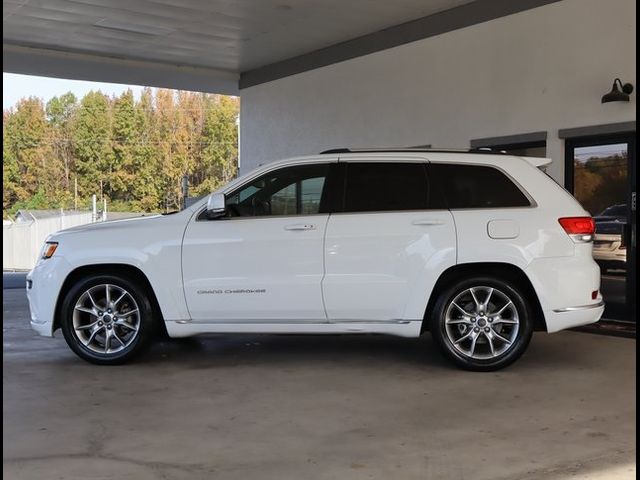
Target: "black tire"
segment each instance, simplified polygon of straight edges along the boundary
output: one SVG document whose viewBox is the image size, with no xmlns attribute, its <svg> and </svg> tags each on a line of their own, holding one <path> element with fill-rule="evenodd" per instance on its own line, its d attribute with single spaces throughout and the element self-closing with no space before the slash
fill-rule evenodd
<svg viewBox="0 0 640 480">
<path fill-rule="evenodd" d="M 60 313 L 60 325 L 65 339 L 70 348 L 81 358 L 92 363 L 102 365 L 116 365 L 125 363 L 141 352 L 148 344 L 155 332 L 152 307 L 151 302 L 146 291 L 137 284 L 134 280 L 116 275 L 106 274 L 88 276 L 79 280 L 69 289 L 62 302 Z M 84 294 L 91 289 L 104 285 L 111 285 L 115 289 L 123 289 L 129 294 L 139 313 L 136 333 L 126 346 L 121 345 L 118 351 L 106 353 L 99 353 L 89 348 L 85 342 L 81 341 L 74 325 L 74 313 L 77 303 Z M 110 328 L 115 334 L 116 328 L 126 331 L 118 324 L 112 322 Z M 94 322 L 94 316 L 87 313 L 81 313 L 87 317 L 86 322 Z M 107 343 L 114 345 L 110 339 Z M 106 315 L 106 310 L 100 315 Z M 95 315 L 95 322 L 99 320 Z"/>
<path fill-rule="evenodd" d="M 483 276 L 476 276 L 450 285 L 440 292 L 429 320 L 429 329 L 443 355 L 461 368 L 472 371 L 491 371 L 504 368 L 519 358 L 525 351 L 531 339 L 534 328 L 531 306 L 519 286 L 511 282 L 506 282 L 498 278 Z M 464 301 L 466 293 L 472 290 L 479 293 L 498 292 L 495 296 L 489 295 L 489 302 L 482 317 L 471 313 L 464 315 L 453 301 L 459 299 Z M 512 304 L 507 307 L 509 311 L 504 311 L 505 319 L 494 314 L 502 307 L 498 300 L 506 304 L 506 300 L 511 300 Z M 474 353 L 480 339 L 484 340 L 482 355 Z M 474 301 L 466 304 L 463 309 L 472 311 L 479 304 Z M 472 339 L 465 339 L 457 346 L 456 342 L 466 335 L 476 338 L 471 348 Z M 473 358 L 469 353 L 481 356 L 487 355 L 487 358 Z M 502 337 L 512 342 L 497 340 Z M 498 346 L 494 356 L 494 345 Z M 451 317 L 447 324 L 447 314 Z M 459 333 L 460 338 L 452 338 Z M 458 318 L 453 318 L 454 311 Z M 490 325 L 488 318 L 493 318 Z M 511 319 L 507 317 L 511 311 Z M 466 323 L 467 317 L 471 323 Z M 495 305 L 491 301 L 492 297 Z"/>
</svg>

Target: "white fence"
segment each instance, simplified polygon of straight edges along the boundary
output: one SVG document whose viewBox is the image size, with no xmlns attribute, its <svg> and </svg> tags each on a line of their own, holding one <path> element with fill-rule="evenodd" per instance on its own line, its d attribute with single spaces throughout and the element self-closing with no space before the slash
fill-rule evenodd
<svg viewBox="0 0 640 480">
<path fill-rule="evenodd" d="M 34 267 L 46 236 L 63 229 L 92 222 L 92 212 L 75 212 L 71 214 L 64 214 L 57 216 L 3 225 L 3 270 L 28 270 Z"/>
</svg>

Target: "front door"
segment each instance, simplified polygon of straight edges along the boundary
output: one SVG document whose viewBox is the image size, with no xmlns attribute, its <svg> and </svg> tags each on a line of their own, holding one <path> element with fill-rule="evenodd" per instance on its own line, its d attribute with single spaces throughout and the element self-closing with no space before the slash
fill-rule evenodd
<svg viewBox="0 0 640 480">
<path fill-rule="evenodd" d="M 321 204 L 329 163 L 279 168 L 249 182 L 227 195 L 227 216 L 208 220 L 203 213 L 192 220 L 186 230 L 183 245 L 183 274 L 185 295 L 192 320 L 198 322 L 325 322 L 326 318 L 322 297 L 321 284 L 324 272 L 323 239 L 329 214 L 322 213 Z"/>
<path fill-rule="evenodd" d="M 596 225 L 596 232 L 594 240 L 594 258 L 601 268 L 601 290 L 606 305 L 603 317 L 607 319 L 635 321 L 635 295 L 636 273 L 635 263 L 636 245 L 636 214 L 635 210 L 636 174 L 635 135 L 629 134 L 577 138 L 567 140 L 566 149 L 566 187 L 595 219 Z"/>
</svg>

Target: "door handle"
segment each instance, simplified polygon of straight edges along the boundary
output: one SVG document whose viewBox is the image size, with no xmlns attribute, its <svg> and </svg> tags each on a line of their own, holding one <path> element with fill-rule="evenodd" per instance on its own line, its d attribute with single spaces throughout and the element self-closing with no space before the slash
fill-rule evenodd
<svg viewBox="0 0 640 480">
<path fill-rule="evenodd" d="M 284 227 L 285 230 L 292 231 L 313 230 L 317 227 L 313 224 L 291 224 L 293 225 L 288 225 Z"/>
<path fill-rule="evenodd" d="M 443 225 L 445 224 L 444 220 L 424 218 L 426 219 L 421 219 L 413 220 L 412 223 L 414 225 L 422 225 L 426 226 L 433 225 Z"/>
</svg>

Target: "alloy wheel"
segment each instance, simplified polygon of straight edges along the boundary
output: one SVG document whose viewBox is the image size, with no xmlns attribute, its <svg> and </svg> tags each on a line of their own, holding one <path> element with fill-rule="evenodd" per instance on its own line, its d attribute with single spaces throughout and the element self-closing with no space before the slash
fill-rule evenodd
<svg viewBox="0 0 640 480">
<path fill-rule="evenodd" d="M 106 355 L 117 353 L 127 348 L 135 341 L 139 334 L 141 317 L 139 308 L 132 294 L 122 287 L 112 284 L 99 284 L 88 289 L 79 296 L 73 311 L 73 329 L 78 340 L 86 348 L 97 354 Z"/>
<path fill-rule="evenodd" d="M 450 301 L 445 310 L 445 330 L 446 336 L 452 347 L 460 354 L 465 357 L 477 360 L 487 360 L 496 358 L 507 352 L 516 341 L 520 327 L 519 315 L 515 305 L 511 298 L 503 292 L 495 288 L 487 286 L 474 286 L 459 293 Z"/>
</svg>

